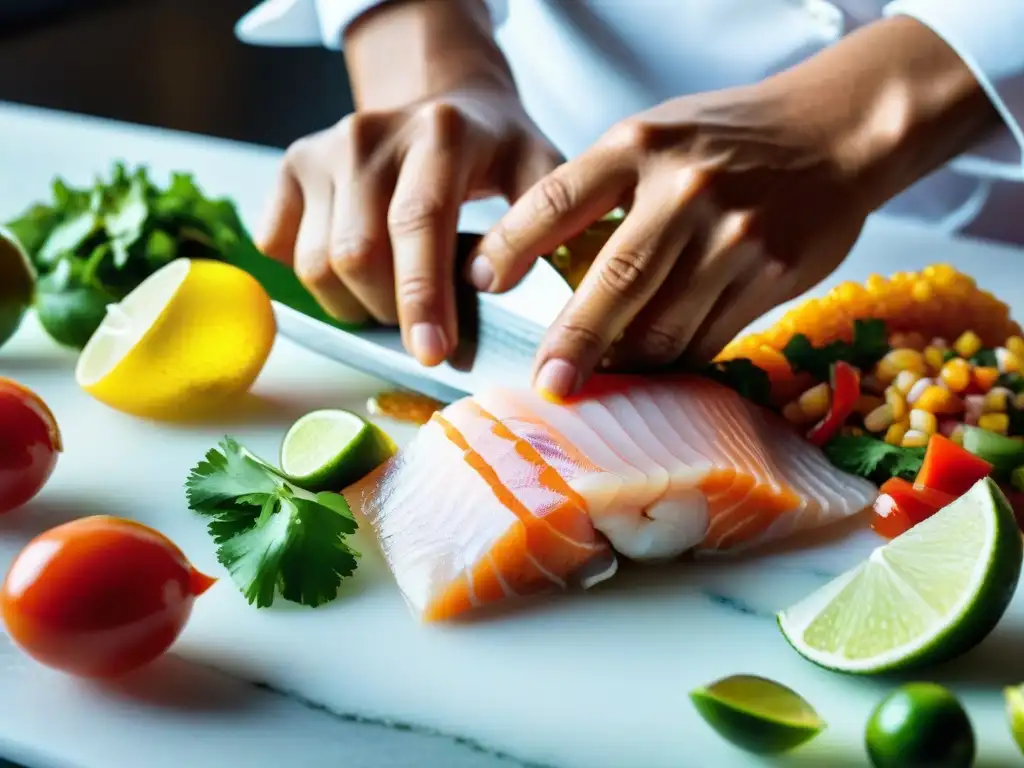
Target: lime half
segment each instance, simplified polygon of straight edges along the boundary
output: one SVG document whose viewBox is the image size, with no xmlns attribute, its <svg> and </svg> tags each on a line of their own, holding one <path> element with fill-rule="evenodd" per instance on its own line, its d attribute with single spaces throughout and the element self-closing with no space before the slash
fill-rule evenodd
<svg viewBox="0 0 1024 768">
<path fill-rule="evenodd" d="M 35 272 L 27 255 L 14 235 L 7 229 L 0 227 L 0 347 L 12 337 L 19 327 L 23 317 L 33 300 L 36 278 Z"/>
<path fill-rule="evenodd" d="M 778 623 L 786 639 L 798 653 L 814 663 L 836 671 L 859 674 L 875 674 L 942 662 L 964 653 L 987 636 L 1003 616 L 1021 575 L 1022 537 L 1008 502 L 993 480 L 986 478 L 939 512 L 872 553 L 867 560 L 778 615 Z"/>
<path fill-rule="evenodd" d="M 760 754 L 774 754 L 790 750 L 810 740 L 827 726 L 808 703 L 790 688 L 758 676 L 738 675 L 725 678 L 691 692 L 690 698 L 698 712 L 722 737 L 744 750 Z"/>
<path fill-rule="evenodd" d="M 1024 753 L 1024 686 L 1014 686 L 1004 689 L 1004 695 L 1007 715 L 1013 737 L 1020 750 Z"/>
<path fill-rule="evenodd" d="M 312 492 L 328 490 L 339 491 L 360 479 L 394 455 L 396 448 L 392 440 L 375 425 L 348 410 L 316 410 L 300 418 L 286 433 L 281 447 L 280 462 L 282 471 L 296 484 Z"/>
</svg>

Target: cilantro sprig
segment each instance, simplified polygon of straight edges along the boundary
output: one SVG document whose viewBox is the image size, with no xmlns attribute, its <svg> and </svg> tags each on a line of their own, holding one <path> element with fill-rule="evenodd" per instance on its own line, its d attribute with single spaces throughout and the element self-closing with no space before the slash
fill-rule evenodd
<svg viewBox="0 0 1024 768">
<path fill-rule="evenodd" d="M 829 460 L 841 470 L 869 479 L 879 484 L 892 477 L 900 477 L 911 481 L 915 479 L 922 465 L 926 448 L 906 448 L 892 445 L 874 437 L 863 435 L 841 435 L 832 439 L 824 448 L 825 453 Z"/>
<path fill-rule="evenodd" d="M 795 334 L 783 349 L 783 354 L 795 373 L 808 372 L 819 381 L 828 381 L 831 365 L 841 360 L 856 366 L 862 370 L 868 370 L 889 351 L 888 336 L 885 322 L 877 319 L 856 319 L 853 323 L 853 331 L 852 342 L 836 341 L 816 348 L 805 334 Z"/>
<path fill-rule="evenodd" d="M 192 469 L 186 483 L 186 497 L 190 509 L 207 519 L 209 532 L 217 547 L 217 557 L 251 605 L 270 607 L 278 591 L 285 600 L 316 607 L 336 598 L 341 581 L 355 572 L 360 554 L 346 542 L 346 537 L 357 531 L 357 523 L 342 495 L 330 492 L 310 493 L 292 483 L 276 469 L 254 455 L 233 439 L 227 436 Z"/>
</svg>

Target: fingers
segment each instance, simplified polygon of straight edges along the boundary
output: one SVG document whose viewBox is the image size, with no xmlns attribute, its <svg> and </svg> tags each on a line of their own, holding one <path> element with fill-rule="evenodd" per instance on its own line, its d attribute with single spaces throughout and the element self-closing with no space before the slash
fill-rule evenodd
<svg viewBox="0 0 1024 768">
<path fill-rule="evenodd" d="M 295 245 L 303 212 L 303 200 L 302 191 L 291 165 L 286 161 L 280 165 L 277 178 L 264 215 L 261 234 L 257 239 L 257 246 L 265 255 L 289 265 L 293 263 Z"/>
<path fill-rule="evenodd" d="M 453 276 L 456 231 L 460 204 L 465 199 L 466 173 L 460 155 L 457 114 L 444 110 L 431 116 L 424 137 L 412 145 L 402 165 L 388 215 L 388 225 L 394 262 L 397 312 L 406 349 L 424 365 L 431 366 L 439 364 L 453 351 L 458 337 Z"/>
<path fill-rule="evenodd" d="M 502 219 L 480 243 L 477 255 L 469 266 L 469 278 L 479 290 L 504 291 L 519 281 L 538 257 L 570 239 L 616 206 L 635 180 L 635 173 L 619 154 L 597 147 L 574 161 L 560 166 L 540 179 L 516 201 Z"/>
<path fill-rule="evenodd" d="M 637 189 L 636 205 L 609 239 L 565 309 L 546 335 L 537 356 L 534 385 L 555 397 L 564 397 L 573 393 L 599 362 L 615 338 L 623 333 L 635 316 L 657 291 L 673 267 L 692 233 L 692 220 L 686 210 L 685 200 L 696 194 L 696 179 L 691 190 L 682 194 L 680 206 L 675 199 L 667 199 L 660 184 Z"/>
</svg>

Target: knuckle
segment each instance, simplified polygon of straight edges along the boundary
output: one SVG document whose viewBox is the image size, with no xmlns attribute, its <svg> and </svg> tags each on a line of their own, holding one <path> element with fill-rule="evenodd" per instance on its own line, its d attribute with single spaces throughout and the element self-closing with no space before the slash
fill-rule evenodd
<svg viewBox="0 0 1024 768">
<path fill-rule="evenodd" d="M 640 342 L 640 348 L 641 356 L 648 361 L 655 364 L 666 364 L 674 361 L 680 356 L 683 350 L 683 342 L 680 328 L 654 325 L 646 330 Z"/>
<path fill-rule="evenodd" d="M 574 322 L 569 322 L 561 325 L 558 329 L 558 334 L 560 345 L 570 348 L 585 355 L 592 356 L 600 354 L 607 347 L 607 342 L 603 335 L 593 327 Z"/>
<path fill-rule="evenodd" d="M 330 263 L 325 254 L 317 251 L 297 255 L 294 268 L 297 277 L 304 286 L 311 289 L 315 289 L 324 285 L 332 279 L 333 275 Z"/>
<path fill-rule="evenodd" d="M 559 218 L 573 209 L 574 205 L 574 196 L 570 188 L 558 174 L 549 174 L 539 181 L 536 188 L 538 213 L 555 218 Z"/>
<path fill-rule="evenodd" d="M 417 116 L 422 126 L 431 137 L 442 142 L 451 141 L 460 135 L 464 124 L 463 115 L 454 105 L 446 102 L 432 102 L 421 107 L 418 111 Z"/>
<path fill-rule="evenodd" d="M 335 237 L 332 241 L 330 249 L 329 262 L 335 274 L 354 276 L 362 275 L 368 272 L 373 264 L 375 253 L 374 243 L 368 238 L 357 235 L 347 235 L 343 234 Z"/>
<path fill-rule="evenodd" d="M 296 168 L 302 165 L 303 161 L 309 156 L 315 145 L 313 136 L 304 136 L 291 143 L 286 149 L 284 157 L 284 162 L 291 167 Z"/>
<path fill-rule="evenodd" d="M 388 228 L 392 235 L 400 237 L 417 234 L 430 230 L 440 224 L 444 215 L 443 205 L 438 201 L 427 198 L 399 202 L 390 209 L 388 215 Z"/>
<path fill-rule="evenodd" d="M 618 123 L 606 134 L 604 143 L 617 149 L 630 150 L 647 149 L 655 143 L 657 130 L 648 123 L 635 119 L 628 119 Z"/>
<path fill-rule="evenodd" d="M 439 297 L 437 282 L 430 276 L 426 274 L 414 274 L 404 275 L 399 279 L 397 287 L 397 295 L 399 303 L 405 307 L 429 308 L 436 304 Z"/>
<path fill-rule="evenodd" d="M 602 286 L 608 291 L 614 295 L 629 299 L 635 298 L 644 288 L 645 281 L 649 260 L 648 254 L 632 250 L 621 250 L 613 253 L 606 259 L 597 274 Z"/>
<path fill-rule="evenodd" d="M 372 153 L 376 145 L 380 132 L 380 120 L 377 115 L 370 113 L 352 113 L 342 118 L 337 124 L 333 136 L 336 146 L 347 151 L 356 157 L 363 157 Z"/>
</svg>

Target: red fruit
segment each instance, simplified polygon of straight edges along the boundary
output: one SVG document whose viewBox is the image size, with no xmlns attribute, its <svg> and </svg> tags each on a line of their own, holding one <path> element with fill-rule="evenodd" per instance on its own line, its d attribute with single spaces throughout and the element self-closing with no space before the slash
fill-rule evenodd
<svg viewBox="0 0 1024 768">
<path fill-rule="evenodd" d="M 0 376 L 0 515 L 21 506 L 33 498 L 46 483 L 53 471 L 62 448 L 61 436 L 54 416 L 40 397 L 12 380 Z"/>
</svg>

